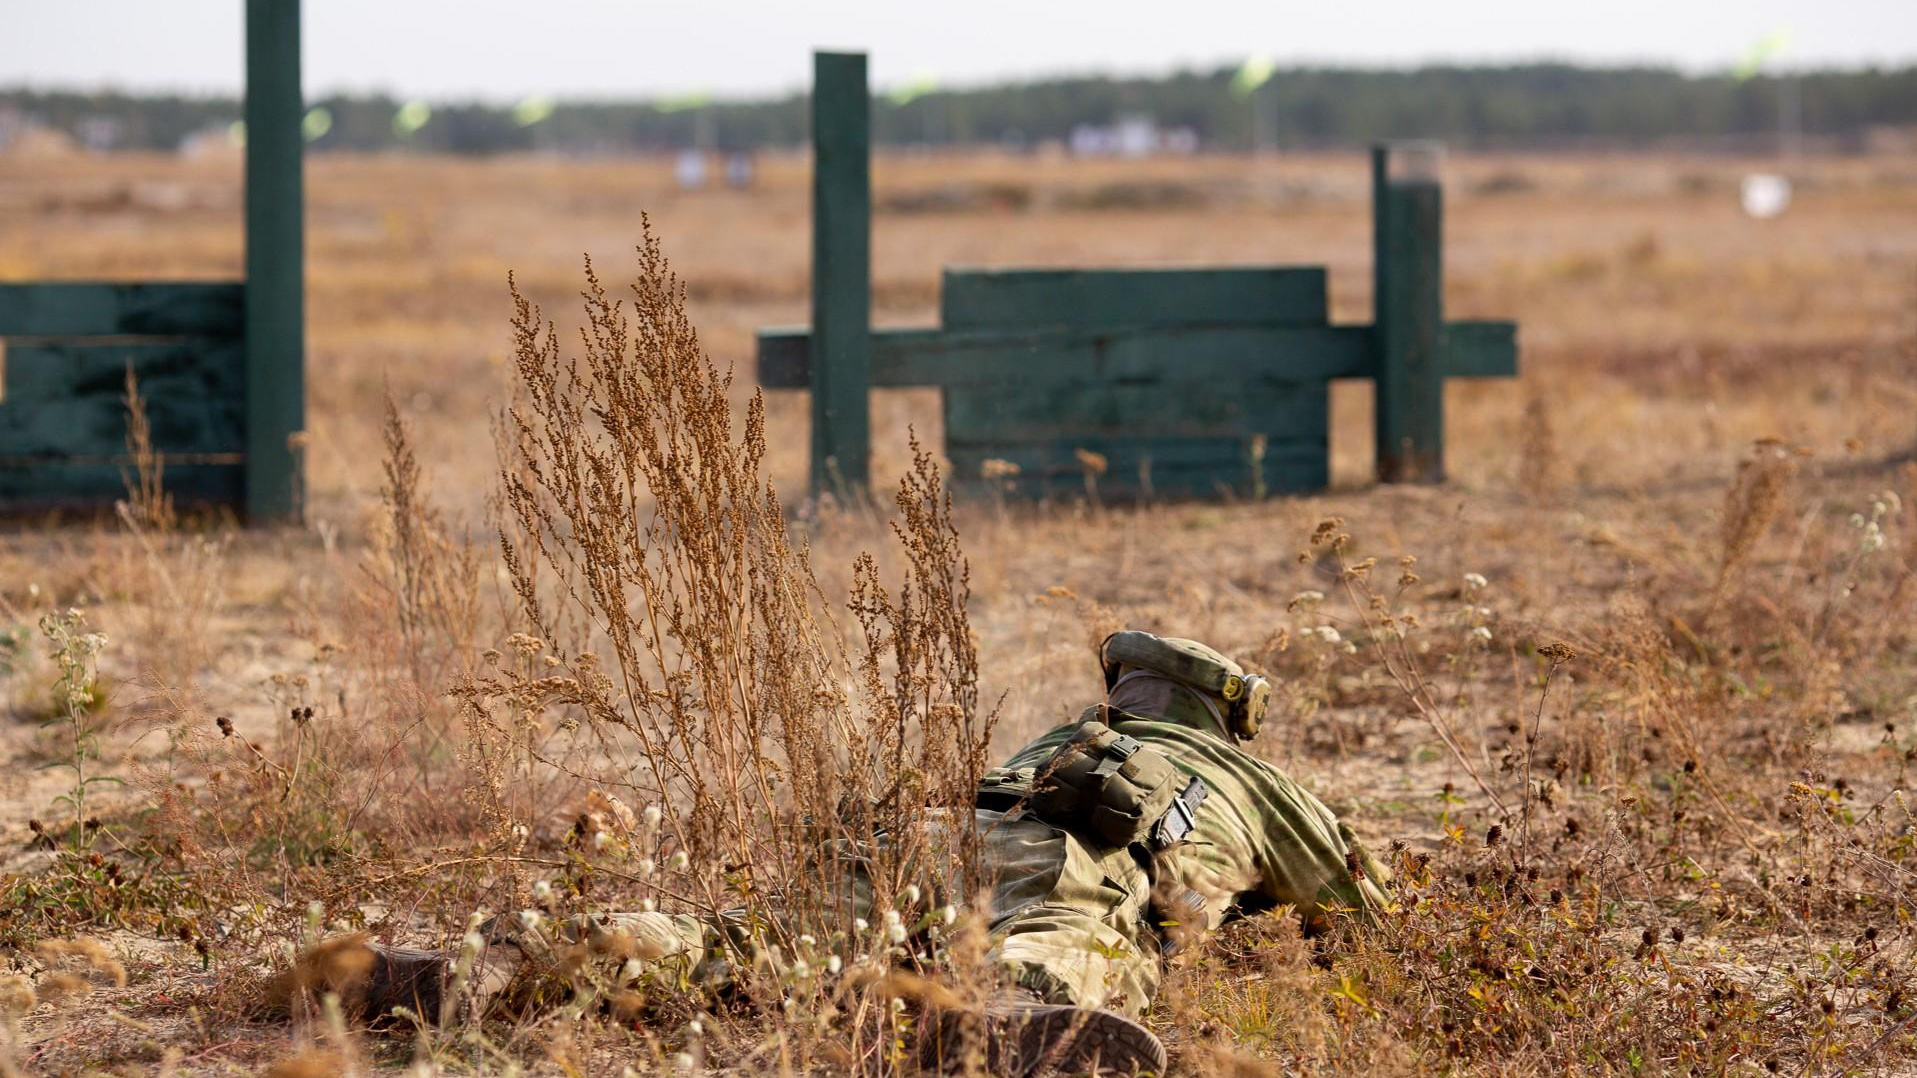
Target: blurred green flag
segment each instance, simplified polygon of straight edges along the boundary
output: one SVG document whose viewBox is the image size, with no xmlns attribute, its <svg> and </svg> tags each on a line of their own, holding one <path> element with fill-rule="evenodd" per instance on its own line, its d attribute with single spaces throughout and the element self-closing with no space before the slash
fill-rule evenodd
<svg viewBox="0 0 1917 1078">
<path fill-rule="evenodd" d="M 1790 43 L 1792 34 L 1787 30 L 1779 29 L 1767 34 L 1753 45 L 1740 59 L 1733 69 L 1734 78 L 1738 81 L 1745 81 L 1757 75 L 1764 64 L 1784 51 Z"/>
<path fill-rule="evenodd" d="M 896 87 L 887 94 L 887 99 L 894 105 L 902 106 L 936 91 L 939 85 L 936 76 L 922 71 L 906 82 Z"/>
<path fill-rule="evenodd" d="M 518 126 L 525 127 L 535 125 L 551 116 L 555 108 L 553 100 L 549 97 L 541 95 L 526 97 L 512 108 L 512 119 Z"/>
<path fill-rule="evenodd" d="M 659 100 L 655 106 L 660 112 L 673 113 L 704 107 L 712 102 L 711 95 L 704 93 L 689 93 Z"/>
<path fill-rule="evenodd" d="M 309 142 L 316 141 L 326 135 L 333 127 L 333 119 L 330 110 L 322 106 L 315 106 L 306 112 L 301 125 L 304 138 Z"/>
<path fill-rule="evenodd" d="M 1254 93 L 1274 76 L 1277 68 L 1276 62 L 1268 56 L 1257 56 L 1247 59 L 1234 76 L 1231 82 L 1231 92 L 1237 97 L 1247 97 Z"/>
<path fill-rule="evenodd" d="M 392 126 L 395 134 L 404 137 L 414 134 L 429 122 L 432 112 L 431 107 L 423 101 L 412 101 L 400 106 L 393 119 Z"/>
</svg>

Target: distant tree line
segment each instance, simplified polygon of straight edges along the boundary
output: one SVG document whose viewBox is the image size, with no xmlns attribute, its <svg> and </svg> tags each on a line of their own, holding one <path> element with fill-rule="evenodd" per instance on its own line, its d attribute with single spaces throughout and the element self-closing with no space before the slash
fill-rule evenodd
<svg viewBox="0 0 1917 1078">
<path fill-rule="evenodd" d="M 1664 68 L 1597 68 L 1539 63 L 1498 67 L 1430 67 L 1408 70 L 1309 68 L 1281 70 L 1250 99 L 1232 90 L 1233 70 L 1187 71 L 1160 78 L 1064 78 L 924 94 L 909 100 L 874 99 L 874 134 L 880 144 L 992 144 L 1024 146 L 1068 138 L 1076 127 L 1144 115 L 1165 128 L 1189 127 L 1206 149 L 1347 147 L 1382 138 L 1431 136 L 1464 148 L 1631 148 L 1679 144 L 1730 149 L 1768 147 L 1778 135 L 1781 103 L 1790 98 L 1807 141 L 1839 149 L 1860 145 L 1872 127 L 1917 125 L 1917 67 L 1818 72 L 1737 80 L 1729 75 L 1690 75 Z M 803 144 L 808 128 L 804 94 L 776 99 L 721 101 L 701 105 L 603 102 L 558 103 L 549 111 L 479 104 L 438 104 L 415 130 L 394 122 L 402 103 L 387 97 L 328 97 L 310 103 L 326 110 L 331 123 L 312 141 L 315 151 L 415 149 L 471 155 L 543 150 L 586 153 L 672 150 L 693 147 L 735 150 Z M 86 139 L 122 148 L 172 150 L 194 134 L 220 130 L 240 116 L 235 99 L 0 90 L 0 111 Z"/>
</svg>

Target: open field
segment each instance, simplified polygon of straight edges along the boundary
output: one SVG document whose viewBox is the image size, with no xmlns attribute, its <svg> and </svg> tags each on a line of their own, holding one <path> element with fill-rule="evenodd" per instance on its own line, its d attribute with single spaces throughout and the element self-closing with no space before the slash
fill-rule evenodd
<svg viewBox="0 0 1917 1078">
<path fill-rule="evenodd" d="M 1519 320 L 1523 378 L 1448 390 L 1449 484 L 1436 488 L 1371 487 L 1368 389 L 1337 387 L 1332 492 L 1250 505 L 959 507 L 982 701 L 999 703 L 1001 753 L 1098 698 L 1091 643 L 1120 624 L 1202 639 L 1286 679 L 1260 750 L 1312 787 L 1403 870 L 1403 910 L 1383 928 L 1318 952 L 1260 922 L 1183 957 L 1155 1025 L 1190 1072 L 1871 1073 L 1917 1069 L 1917 810 L 1907 794 L 1917 750 L 1917 581 L 1917 158 L 1800 161 L 1798 200 L 1781 220 L 1752 222 L 1737 209 L 1736 178 L 1757 164 L 1716 158 L 1465 157 L 1448 164 L 1447 313 Z M 302 1074 L 405 1063 L 416 1044 L 261 1016 L 267 968 L 320 923 L 420 945 L 457 941 L 472 911 L 522 909 L 543 877 L 588 880 L 600 909 L 660 894 L 568 839 L 588 786 L 643 793 L 563 710 L 528 710 L 502 744 L 453 691 L 497 650 L 537 674 L 488 516 L 499 469 L 490 419 L 514 386 L 507 273 L 570 334 L 586 252 L 610 284 L 629 278 L 645 212 L 686 287 L 690 315 L 744 414 L 753 328 L 805 318 L 809 217 L 805 162 L 768 157 L 754 191 L 677 192 L 667 161 L 316 159 L 309 168 L 309 529 L 263 534 L 171 525 L 156 514 L 0 535 L 0 1030 L 0 1073 L 257 1073 L 308 1045 L 341 1055 Z M 1363 157 L 1098 163 L 983 156 L 881 159 L 876 176 L 875 315 L 884 324 L 931 321 L 941 265 L 1325 263 L 1338 319 L 1369 317 L 1369 224 Z M 235 277 L 240 265 L 238 160 L 0 156 L 0 279 Z M 781 1019 L 750 1011 L 622 1024 L 564 1015 L 419 1041 L 427 1071 L 604 1074 L 694 1066 L 844 1072 L 816 999 Z M 806 514 L 814 572 L 840 623 L 862 549 L 894 580 L 907 564 L 877 511 Z M 937 398 L 899 391 L 875 397 L 875 469 L 882 491 L 909 470 L 908 426 L 937 446 Z M 109 640 L 76 707 L 61 706 L 41 616 L 74 607 Z M 766 474 L 791 505 L 802 500 L 806 403 L 794 393 L 768 401 Z M 425 479 L 394 483 L 384 393 L 396 402 Z M 101 939 L 109 959 L 35 954 L 41 940 Z M 53 979 L 48 965 L 90 961 L 85 988 Z M 107 778 L 73 806 L 74 765 Z"/>
</svg>

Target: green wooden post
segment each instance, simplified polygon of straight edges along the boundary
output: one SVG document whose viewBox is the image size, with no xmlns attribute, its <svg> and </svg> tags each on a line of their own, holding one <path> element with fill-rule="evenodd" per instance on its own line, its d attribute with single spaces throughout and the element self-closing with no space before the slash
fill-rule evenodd
<svg viewBox="0 0 1917 1078">
<path fill-rule="evenodd" d="M 245 505 L 247 518 L 254 523 L 298 519 L 305 489 L 300 447 L 295 442 L 304 429 L 303 210 L 300 0 L 246 0 L 245 323 L 246 446 Z"/>
<path fill-rule="evenodd" d="M 1439 482 L 1443 480 L 1442 245 L 1441 147 L 1431 143 L 1401 143 L 1373 147 L 1374 274 L 1375 422 L 1378 477 L 1383 482 Z"/>
<path fill-rule="evenodd" d="M 811 116 L 814 152 L 810 380 L 812 395 L 811 481 L 814 494 L 835 489 L 848 494 L 865 489 L 869 479 L 870 429 L 870 114 L 866 55 L 817 52 Z"/>
</svg>

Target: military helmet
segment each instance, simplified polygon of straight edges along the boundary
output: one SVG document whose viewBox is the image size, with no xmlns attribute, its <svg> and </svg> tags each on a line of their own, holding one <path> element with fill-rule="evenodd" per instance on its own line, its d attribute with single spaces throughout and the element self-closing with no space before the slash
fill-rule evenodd
<svg viewBox="0 0 1917 1078">
<path fill-rule="evenodd" d="M 1108 693 L 1114 688 L 1126 668 L 1148 670 L 1224 702 L 1226 727 L 1238 740 L 1248 740 L 1257 734 L 1270 700 L 1270 681 L 1259 675 L 1247 675 L 1239 664 L 1207 645 L 1189 639 L 1160 637 L 1143 631 L 1125 630 L 1108 635 L 1099 650 Z"/>
</svg>

